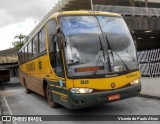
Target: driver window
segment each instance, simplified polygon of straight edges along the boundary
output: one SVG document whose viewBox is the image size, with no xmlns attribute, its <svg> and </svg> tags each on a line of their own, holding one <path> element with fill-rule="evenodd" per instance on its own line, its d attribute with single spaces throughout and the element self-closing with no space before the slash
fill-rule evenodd
<svg viewBox="0 0 160 124">
<path fill-rule="evenodd" d="M 49 43 L 48 47 L 50 60 L 51 65 L 53 69 L 57 76 L 62 77 L 64 77 L 64 74 L 63 67 L 61 54 L 57 43 L 59 39 L 58 37 L 57 39 L 57 27 L 56 22 L 55 20 L 51 20 L 47 23 L 48 33 L 48 39 Z"/>
<path fill-rule="evenodd" d="M 54 70 L 57 76 L 62 77 L 64 77 L 63 63 L 62 60 L 61 52 L 58 46 L 58 43 L 56 43 L 61 41 L 58 41 L 57 35 L 56 35 L 53 40 L 54 44 L 54 61 L 55 59 L 54 64 Z"/>
</svg>

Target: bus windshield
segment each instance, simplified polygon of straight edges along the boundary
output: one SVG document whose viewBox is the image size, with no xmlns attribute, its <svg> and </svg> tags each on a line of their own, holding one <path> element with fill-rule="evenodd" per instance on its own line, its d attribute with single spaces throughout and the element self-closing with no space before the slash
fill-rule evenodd
<svg viewBox="0 0 160 124">
<path fill-rule="evenodd" d="M 137 61 L 136 58 L 136 51 L 134 43 L 127 27 L 123 19 L 119 17 L 96 16 L 67 16 L 63 17 L 60 17 L 60 22 L 62 26 L 62 30 L 64 34 L 66 47 L 65 48 L 65 59 L 67 67 L 67 75 L 70 77 L 74 77 L 93 76 L 93 74 L 100 75 L 105 75 L 117 72 L 124 72 L 130 70 L 137 69 L 138 67 Z"/>
</svg>

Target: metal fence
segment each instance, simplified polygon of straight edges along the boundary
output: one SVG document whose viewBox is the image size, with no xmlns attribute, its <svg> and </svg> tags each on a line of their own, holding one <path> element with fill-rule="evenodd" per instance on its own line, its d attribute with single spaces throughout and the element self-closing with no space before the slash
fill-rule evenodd
<svg viewBox="0 0 160 124">
<path fill-rule="evenodd" d="M 121 6 L 105 5 L 95 5 L 93 6 L 94 10 L 99 11 L 103 11 L 110 12 L 119 13 L 123 15 L 128 15 L 133 16 L 137 15 L 138 16 L 147 16 L 152 17 L 150 16 L 155 16 L 159 17 L 160 15 L 160 10 L 159 8 L 155 8 L 139 7 L 135 7 L 125 6 Z"/>
<path fill-rule="evenodd" d="M 140 51 L 137 53 L 138 57 L 138 60 L 140 64 L 140 69 L 142 76 L 147 76 L 151 77 L 160 76 L 160 49 L 154 49 L 152 50 Z"/>
</svg>

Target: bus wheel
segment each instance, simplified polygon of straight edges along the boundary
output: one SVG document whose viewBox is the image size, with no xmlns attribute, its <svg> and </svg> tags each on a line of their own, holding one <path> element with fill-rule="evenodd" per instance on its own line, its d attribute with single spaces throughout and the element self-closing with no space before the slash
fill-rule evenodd
<svg viewBox="0 0 160 124">
<path fill-rule="evenodd" d="M 52 96 L 48 85 L 47 84 L 46 93 L 48 102 L 50 106 L 50 107 L 55 108 L 59 105 L 55 102 L 54 101 Z"/>
</svg>

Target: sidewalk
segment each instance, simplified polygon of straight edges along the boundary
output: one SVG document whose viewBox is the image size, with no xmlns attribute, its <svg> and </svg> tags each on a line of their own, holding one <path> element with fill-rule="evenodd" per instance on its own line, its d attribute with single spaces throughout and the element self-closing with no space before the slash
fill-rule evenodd
<svg viewBox="0 0 160 124">
<path fill-rule="evenodd" d="M 160 100 L 160 77 L 156 77 L 152 78 L 148 77 L 142 77 L 141 80 L 142 84 L 142 88 L 140 96 L 143 97 L 153 98 L 158 99 Z"/>
</svg>

